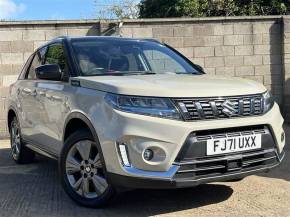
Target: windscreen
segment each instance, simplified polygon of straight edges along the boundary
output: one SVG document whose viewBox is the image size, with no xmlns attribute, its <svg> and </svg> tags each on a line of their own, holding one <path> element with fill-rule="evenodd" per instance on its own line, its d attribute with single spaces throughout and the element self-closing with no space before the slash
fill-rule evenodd
<svg viewBox="0 0 290 217">
<path fill-rule="evenodd" d="M 116 74 L 134 74 L 138 73 L 142 74 L 157 74 L 180 73 L 200 74 L 197 68 L 176 52 L 170 48 L 157 42 L 141 40 L 127 40 L 89 39 L 76 39 L 72 41 L 73 50 L 82 75 L 85 76 L 107 75 Z"/>
</svg>

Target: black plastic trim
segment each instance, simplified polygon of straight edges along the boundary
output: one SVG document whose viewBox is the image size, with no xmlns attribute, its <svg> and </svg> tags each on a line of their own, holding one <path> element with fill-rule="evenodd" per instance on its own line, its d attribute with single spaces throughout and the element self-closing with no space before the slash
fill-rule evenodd
<svg viewBox="0 0 290 217">
<path fill-rule="evenodd" d="M 251 125 L 247 126 L 241 126 L 229 128 L 211 129 L 208 130 L 194 131 L 189 134 L 184 143 L 176 158 L 175 162 L 179 162 L 183 160 L 186 156 L 187 153 L 190 148 L 194 148 L 195 152 L 200 154 L 202 156 L 192 156 L 192 158 L 197 157 L 206 157 L 205 153 L 202 152 L 205 150 L 201 150 L 201 145 L 197 145 L 192 141 L 193 137 L 197 134 L 203 134 L 205 135 L 210 134 L 215 134 L 233 132 L 251 131 L 252 130 L 263 129 L 267 128 L 268 129 L 271 137 L 273 141 L 273 146 L 271 147 L 277 147 L 277 144 L 275 138 L 271 129 L 272 128 L 267 125 Z M 233 153 L 229 153 L 224 155 L 230 155 Z M 272 142 L 271 141 L 267 141 L 267 144 Z M 198 142 L 199 144 L 203 142 Z M 265 135 L 269 135 L 269 134 L 265 134 Z"/>
<path fill-rule="evenodd" d="M 133 177 L 120 175 L 113 173 L 107 173 L 107 178 L 109 182 L 113 185 L 117 187 L 133 188 L 152 189 L 162 189 L 179 188 L 183 188 L 196 186 L 202 184 L 225 181 L 234 180 L 240 179 L 250 175 L 253 175 L 258 173 L 267 172 L 271 169 L 279 165 L 283 159 L 285 154 L 283 151 L 280 155 L 279 160 L 275 164 L 247 171 L 241 172 L 232 172 L 224 175 L 209 177 L 198 179 L 183 178 L 175 179 L 173 178 L 169 180 L 167 179 L 160 179 Z"/>
<path fill-rule="evenodd" d="M 64 125 L 63 132 L 63 138 L 62 140 L 64 145 L 64 138 L 66 127 L 70 120 L 74 119 L 78 119 L 82 121 L 88 126 L 90 131 L 92 134 L 97 145 L 98 151 L 100 152 L 100 156 L 102 161 L 104 164 L 104 171 L 106 175 L 107 173 L 107 171 L 105 162 L 101 147 L 97 133 L 93 125 L 89 119 L 83 114 L 79 112 L 72 112 L 67 118 Z"/>
</svg>

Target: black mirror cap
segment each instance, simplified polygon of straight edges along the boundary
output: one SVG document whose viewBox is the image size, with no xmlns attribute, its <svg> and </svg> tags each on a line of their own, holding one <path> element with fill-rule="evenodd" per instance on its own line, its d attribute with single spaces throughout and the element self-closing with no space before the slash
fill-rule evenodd
<svg viewBox="0 0 290 217">
<path fill-rule="evenodd" d="M 62 76 L 62 73 L 59 65 L 57 64 L 48 64 L 40 66 L 35 69 L 36 77 L 39 79 L 47 80 L 51 80 L 60 81 Z"/>
</svg>

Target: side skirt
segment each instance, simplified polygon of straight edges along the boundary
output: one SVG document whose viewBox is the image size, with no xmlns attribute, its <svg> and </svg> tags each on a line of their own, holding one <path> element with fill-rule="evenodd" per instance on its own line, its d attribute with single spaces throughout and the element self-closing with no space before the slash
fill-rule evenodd
<svg viewBox="0 0 290 217">
<path fill-rule="evenodd" d="M 56 157 L 56 156 L 44 151 L 37 147 L 30 144 L 26 144 L 25 146 L 30 149 L 39 154 L 55 160 L 59 159 Z"/>
<path fill-rule="evenodd" d="M 38 145 L 34 142 L 31 141 L 26 138 L 22 138 L 24 143 L 26 147 L 39 154 L 55 160 L 59 160 L 58 159 L 57 155 L 54 154 L 44 150 L 41 147 L 40 149 L 40 145 Z"/>
</svg>

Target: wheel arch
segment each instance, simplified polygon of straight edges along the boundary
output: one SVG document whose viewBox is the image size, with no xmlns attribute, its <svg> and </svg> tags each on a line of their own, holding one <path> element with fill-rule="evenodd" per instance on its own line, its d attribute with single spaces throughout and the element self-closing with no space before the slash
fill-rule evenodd
<svg viewBox="0 0 290 217">
<path fill-rule="evenodd" d="M 71 126 L 71 125 L 68 124 L 75 122 L 73 121 L 79 121 L 75 123 L 80 123 L 85 124 L 86 128 L 90 131 L 96 143 L 98 149 L 100 153 L 101 159 L 103 161 L 104 165 L 104 170 L 106 174 L 107 172 L 105 161 L 100 143 L 97 133 L 93 125 L 90 120 L 86 115 L 82 113 L 77 111 L 70 114 L 69 115 L 66 119 L 64 126 L 63 133 L 63 145 L 65 142 L 66 136 L 68 136 L 70 135 L 66 133 L 69 132 L 67 128 Z M 77 125 L 75 129 L 74 130 L 82 129 Z M 76 131 L 71 131 L 74 132 Z"/>
<path fill-rule="evenodd" d="M 66 118 L 63 130 L 63 137 L 62 139 L 63 143 L 64 143 L 68 136 L 72 133 L 79 129 L 85 128 L 89 130 L 92 134 L 96 141 L 99 141 L 98 138 L 96 131 L 93 125 L 89 119 L 86 115 L 80 112 L 74 112 L 70 114 L 68 114 L 70 115 Z"/>
<path fill-rule="evenodd" d="M 10 133 L 11 123 L 14 117 L 16 117 L 19 122 L 18 116 L 16 110 L 17 109 L 15 109 L 11 106 L 10 106 L 7 113 L 7 128 L 9 133 Z"/>
</svg>

